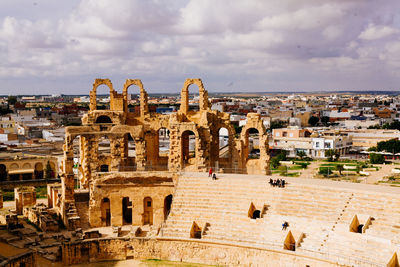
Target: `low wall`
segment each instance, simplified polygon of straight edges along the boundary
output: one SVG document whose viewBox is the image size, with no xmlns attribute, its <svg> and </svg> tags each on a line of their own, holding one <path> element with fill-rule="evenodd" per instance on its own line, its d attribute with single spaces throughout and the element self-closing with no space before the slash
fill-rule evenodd
<svg viewBox="0 0 400 267">
<path fill-rule="evenodd" d="M 0 267 L 18 267 L 23 266 L 28 267 L 32 267 L 36 266 L 35 256 L 34 252 L 30 251 L 14 256 L 10 257 L 0 263 Z"/>
<path fill-rule="evenodd" d="M 138 238 L 117 238 L 113 239 L 94 239 L 62 244 L 62 259 L 64 265 L 110 260 L 141 259 L 156 259 L 197 263 L 218 265 L 241 266 L 306 266 L 340 266 L 335 263 L 303 255 L 290 251 L 285 251 L 271 250 L 259 248 L 210 242 L 198 240 L 169 239 L 165 238 L 152 239 Z"/>
</svg>

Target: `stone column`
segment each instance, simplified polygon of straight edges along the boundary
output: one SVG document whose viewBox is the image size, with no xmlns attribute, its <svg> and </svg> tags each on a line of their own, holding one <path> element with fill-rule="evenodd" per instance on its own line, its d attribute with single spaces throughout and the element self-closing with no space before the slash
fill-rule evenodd
<svg viewBox="0 0 400 267">
<path fill-rule="evenodd" d="M 137 138 L 135 139 L 136 153 L 136 159 L 137 171 L 144 171 L 146 167 L 146 149 L 145 140 L 141 138 Z"/>
<path fill-rule="evenodd" d="M 121 159 L 121 147 L 124 140 L 123 141 L 123 137 L 117 136 L 113 136 L 110 138 L 111 162 L 110 167 L 110 171 L 118 171 L 121 164 L 122 164 Z"/>
</svg>

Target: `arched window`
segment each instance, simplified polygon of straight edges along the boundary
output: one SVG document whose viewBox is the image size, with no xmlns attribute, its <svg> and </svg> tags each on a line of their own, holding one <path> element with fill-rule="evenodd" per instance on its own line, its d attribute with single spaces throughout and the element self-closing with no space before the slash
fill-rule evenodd
<svg viewBox="0 0 400 267">
<path fill-rule="evenodd" d="M 188 130 L 182 133 L 181 142 L 182 150 L 183 164 L 186 165 L 191 165 L 195 163 L 191 160 L 195 158 L 195 154 L 196 140 L 195 135 L 192 131 Z"/>
<path fill-rule="evenodd" d="M 246 133 L 246 141 L 248 152 L 247 158 L 250 159 L 259 159 L 260 157 L 260 147 L 259 136 L 259 132 L 257 129 L 253 128 L 249 128 Z"/>
</svg>

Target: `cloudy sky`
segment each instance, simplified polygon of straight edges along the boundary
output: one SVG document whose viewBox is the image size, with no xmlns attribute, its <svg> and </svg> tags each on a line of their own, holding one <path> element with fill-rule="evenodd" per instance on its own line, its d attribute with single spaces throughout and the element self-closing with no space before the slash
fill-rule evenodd
<svg viewBox="0 0 400 267">
<path fill-rule="evenodd" d="M 48 0 L 0 0 L 0 94 L 40 94 L 51 93 L 88 94 L 95 78 L 110 78 L 119 92 L 126 78 L 141 78 L 148 92 L 179 92 L 186 78 L 202 78 L 206 88 L 211 92 L 242 91 L 278 91 L 371 90 L 398 90 L 400 86 L 400 0 L 268 0 L 195 0 L 70 0 L 66 1 Z"/>
</svg>

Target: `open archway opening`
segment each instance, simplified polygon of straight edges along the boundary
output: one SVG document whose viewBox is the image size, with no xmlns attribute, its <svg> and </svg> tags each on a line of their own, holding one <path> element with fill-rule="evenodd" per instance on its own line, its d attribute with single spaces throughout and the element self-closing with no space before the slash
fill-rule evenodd
<svg viewBox="0 0 400 267">
<path fill-rule="evenodd" d="M 73 171 L 74 175 L 76 178 L 75 184 L 79 189 L 81 185 L 79 181 L 81 180 L 83 175 L 81 157 L 81 153 L 83 153 L 82 149 L 81 151 L 81 136 L 77 136 L 73 141 L 72 143 L 73 155 Z"/>
<path fill-rule="evenodd" d="M 132 224 L 132 203 L 129 199 L 129 197 L 124 197 L 122 200 L 122 208 L 123 224 L 126 225 Z"/>
<path fill-rule="evenodd" d="M 126 160 L 122 167 L 121 165 L 119 170 L 124 171 L 136 171 L 136 148 L 135 141 L 130 133 L 127 133 L 125 136 L 124 141 L 125 139 L 125 145 L 126 151 L 125 149 L 126 156 Z"/>
<path fill-rule="evenodd" d="M 158 144 L 158 164 L 160 165 L 160 169 L 163 170 L 167 169 L 168 163 L 168 158 L 170 146 L 170 133 L 169 129 L 165 128 L 160 128 L 158 131 L 158 140 L 157 138 Z"/>
<path fill-rule="evenodd" d="M 193 131 L 188 130 L 183 132 L 181 137 L 182 151 L 181 155 L 182 155 L 184 167 L 189 165 L 193 165 L 195 160 L 195 156 L 196 139 L 195 135 Z"/>
<path fill-rule="evenodd" d="M 199 106 L 199 101 L 200 97 L 198 91 L 199 93 L 199 87 L 195 84 L 191 84 L 188 88 L 188 98 L 189 98 L 188 102 L 189 111 L 195 111 L 193 112 L 199 111 L 200 107 Z M 192 89 L 193 93 L 190 93 L 190 88 L 197 88 L 193 90 Z"/>
<path fill-rule="evenodd" d="M 143 219 L 143 224 L 145 225 L 147 224 L 152 225 L 153 223 L 153 207 L 152 198 L 150 197 L 145 197 L 143 201 L 144 208 Z"/>
<path fill-rule="evenodd" d="M 164 203 L 164 220 L 166 220 L 167 219 L 171 209 L 173 197 L 172 194 L 171 194 L 166 197 L 165 196 Z"/>
<path fill-rule="evenodd" d="M 44 177 L 44 168 L 42 163 L 36 163 L 34 169 L 34 175 L 36 179 L 43 179 Z"/>
<path fill-rule="evenodd" d="M 98 86 L 96 90 L 96 109 L 99 110 L 110 110 L 110 89 L 107 85 L 103 84 L 102 84 Z"/>
<path fill-rule="evenodd" d="M 33 178 L 33 174 L 32 167 L 30 163 L 25 163 L 22 165 L 22 169 L 21 172 L 22 170 L 21 176 L 22 174 L 22 180 L 32 180 Z"/>
<path fill-rule="evenodd" d="M 0 164 L 0 182 L 6 181 L 7 179 L 7 169 L 5 165 L 4 164 Z"/>
<path fill-rule="evenodd" d="M 110 202 L 109 198 L 103 198 L 101 202 L 101 217 L 102 225 L 105 226 L 110 226 L 111 224 L 111 215 L 110 206 Z"/>
<path fill-rule="evenodd" d="M 247 151 L 248 151 L 247 155 L 247 159 L 259 159 L 260 157 L 260 148 L 259 135 L 259 131 L 255 128 L 249 128 L 246 133 L 246 137 Z"/>
<path fill-rule="evenodd" d="M 112 121 L 110 117 L 105 115 L 103 115 L 99 116 L 96 120 L 96 123 L 103 124 L 108 123 L 112 123 Z"/>
</svg>

